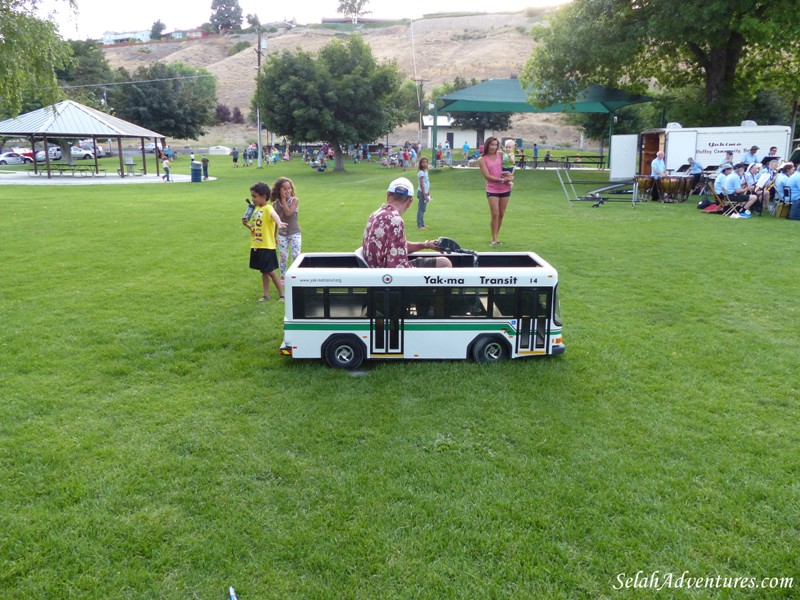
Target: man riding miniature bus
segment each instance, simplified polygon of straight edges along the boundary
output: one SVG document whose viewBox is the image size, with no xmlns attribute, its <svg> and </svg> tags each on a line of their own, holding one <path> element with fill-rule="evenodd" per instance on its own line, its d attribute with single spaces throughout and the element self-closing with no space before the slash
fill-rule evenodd
<svg viewBox="0 0 800 600">
<path fill-rule="evenodd" d="M 564 354 L 557 271 L 539 256 L 530 252 L 474 253 L 445 238 L 420 242 L 406 242 L 402 214 L 414 200 L 412 183 L 395 179 L 387 191 L 387 202 L 371 215 L 366 227 L 362 247 L 354 252 L 301 254 L 287 271 L 285 281 L 286 300 L 282 354 L 298 358 L 324 359 L 333 367 L 356 369 L 367 359 L 473 359 L 478 362 L 494 362 L 509 358 Z M 414 252 L 430 248 L 448 256 L 423 256 Z"/>
</svg>

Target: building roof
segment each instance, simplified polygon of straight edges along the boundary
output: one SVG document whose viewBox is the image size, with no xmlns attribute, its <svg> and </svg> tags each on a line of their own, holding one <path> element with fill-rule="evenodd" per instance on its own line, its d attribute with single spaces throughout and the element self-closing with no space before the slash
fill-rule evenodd
<svg viewBox="0 0 800 600">
<path fill-rule="evenodd" d="M 87 137 L 110 138 L 165 138 L 163 135 L 73 101 L 67 100 L 0 122 L 0 136 L 39 136 L 76 138 Z"/>
</svg>

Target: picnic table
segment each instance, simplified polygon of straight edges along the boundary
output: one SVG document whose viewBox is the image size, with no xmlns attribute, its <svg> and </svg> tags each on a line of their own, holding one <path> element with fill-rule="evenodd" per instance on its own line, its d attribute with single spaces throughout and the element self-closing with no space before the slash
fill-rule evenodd
<svg viewBox="0 0 800 600">
<path fill-rule="evenodd" d="M 60 164 L 55 166 L 51 169 L 58 171 L 59 175 L 63 176 L 68 174 L 74 177 L 77 174 L 83 176 L 91 176 L 96 174 L 94 165 L 84 164 Z"/>
<path fill-rule="evenodd" d="M 566 168 L 581 166 L 595 166 L 599 169 L 603 169 L 606 161 L 606 157 L 602 155 L 569 155 L 562 158 L 562 160 L 566 163 Z"/>
<path fill-rule="evenodd" d="M 138 168 L 136 163 L 131 159 L 127 159 L 125 163 L 126 171 L 127 175 L 143 175 L 143 168 Z M 122 177 L 123 173 L 122 169 L 117 169 L 118 175 Z"/>
</svg>

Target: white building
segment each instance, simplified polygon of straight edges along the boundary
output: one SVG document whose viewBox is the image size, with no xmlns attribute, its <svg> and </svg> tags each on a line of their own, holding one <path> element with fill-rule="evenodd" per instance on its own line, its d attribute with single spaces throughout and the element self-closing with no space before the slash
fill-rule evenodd
<svg viewBox="0 0 800 600">
<path fill-rule="evenodd" d="M 468 142 L 471 149 L 478 148 L 478 132 L 473 129 L 465 129 L 457 128 L 452 125 L 453 119 L 447 116 L 439 115 L 437 121 L 437 144 L 444 145 L 445 141 L 448 142 L 453 152 L 460 156 L 461 149 L 465 141 Z M 432 148 L 433 119 L 433 115 L 423 115 L 423 128 L 427 130 L 427 146 Z M 484 139 L 495 135 L 494 130 L 485 130 L 484 135 Z"/>
<path fill-rule="evenodd" d="M 104 32 L 102 42 L 105 45 L 111 45 L 119 43 L 127 43 L 132 41 L 137 42 L 146 42 L 150 41 L 150 30 L 139 30 L 141 31 L 119 32 L 114 32 L 110 31 Z"/>
</svg>

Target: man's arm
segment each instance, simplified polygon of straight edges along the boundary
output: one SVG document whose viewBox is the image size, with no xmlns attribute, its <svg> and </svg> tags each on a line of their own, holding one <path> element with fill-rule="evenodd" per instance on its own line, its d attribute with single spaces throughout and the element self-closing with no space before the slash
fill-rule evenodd
<svg viewBox="0 0 800 600">
<path fill-rule="evenodd" d="M 423 242 L 407 242 L 407 252 L 410 254 L 425 249 L 436 249 L 433 241 L 428 240 Z"/>
</svg>

